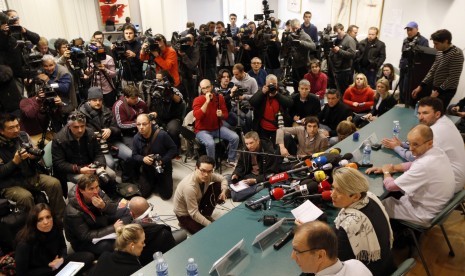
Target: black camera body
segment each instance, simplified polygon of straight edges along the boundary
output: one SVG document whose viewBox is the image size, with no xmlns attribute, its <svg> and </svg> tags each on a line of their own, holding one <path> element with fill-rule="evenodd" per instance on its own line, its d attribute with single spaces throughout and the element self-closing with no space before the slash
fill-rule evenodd
<svg viewBox="0 0 465 276">
<path fill-rule="evenodd" d="M 44 156 L 45 151 L 41 149 L 37 148 L 34 148 L 32 144 L 28 143 L 22 143 L 20 147 L 28 153 L 35 156 L 40 157 Z"/>
<path fill-rule="evenodd" d="M 159 44 L 154 38 L 155 37 L 147 37 L 144 42 L 148 44 L 148 46 L 145 50 L 146 53 L 148 54 L 152 52 L 152 51 L 156 51 L 160 52 L 161 50 Z"/>
<path fill-rule="evenodd" d="M 332 29 L 331 24 L 327 24 L 327 27 L 323 29 L 323 31 L 318 32 L 319 37 L 320 37 L 319 41 L 320 47 L 326 55 L 330 50 L 335 47 L 334 38 L 338 37 L 337 36 L 336 34 L 331 35 L 331 33 Z"/>
<path fill-rule="evenodd" d="M 122 60 L 126 59 L 126 46 L 128 43 L 127 41 L 123 40 L 119 40 L 115 42 L 114 43 L 115 46 L 114 49 L 115 56 L 118 60 Z"/>
<path fill-rule="evenodd" d="M 38 90 L 42 90 L 44 94 L 44 96 L 42 100 L 41 111 L 44 112 L 48 112 L 54 110 L 58 107 L 55 102 L 55 98 L 59 95 L 56 91 L 57 87 L 58 89 L 58 84 L 53 84 L 43 83 Z"/>
<path fill-rule="evenodd" d="M 152 165 L 155 169 L 156 172 L 160 174 L 164 172 L 164 170 L 162 164 L 162 159 L 160 155 L 158 154 L 150 154 L 148 157 L 152 158 L 154 160 L 152 164 Z"/>
<path fill-rule="evenodd" d="M 101 181 L 106 184 L 110 182 L 111 179 L 107 172 L 106 173 L 105 167 L 104 165 L 97 161 L 95 161 L 88 166 L 88 167 L 97 171 L 95 172 L 99 179 Z"/>
<path fill-rule="evenodd" d="M 104 47 L 100 46 L 100 47 L 94 44 L 88 44 L 86 54 L 92 61 L 100 63 L 102 61 L 106 60 L 106 53 Z"/>
<path fill-rule="evenodd" d="M 98 142 L 99 142 L 100 148 L 102 153 L 105 154 L 109 153 L 109 147 L 107 141 L 107 140 L 102 138 L 102 131 L 98 132 L 94 132 L 95 135 Z"/>
</svg>

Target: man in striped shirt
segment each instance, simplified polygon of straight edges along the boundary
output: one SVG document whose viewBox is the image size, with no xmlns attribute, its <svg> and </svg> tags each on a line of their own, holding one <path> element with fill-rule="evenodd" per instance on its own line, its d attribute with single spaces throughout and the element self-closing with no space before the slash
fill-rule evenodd
<svg viewBox="0 0 465 276">
<path fill-rule="evenodd" d="M 438 52 L 434 63 L 420 85 L 412 91 L 412 97 L 416 98 L 417 94 L 420 93 L 425 86 L 432 84 L 433 86 L 431 97 L 437 97 L 443 101 L 445 107 L 447 107 L 457 91 L 458 84 L 463 67 L 464 57 L 462 50 L 451 44 L 452 36 L 450 32 L 445 29 L 441 29 L 431 35 L 431 40 L 433 40 L 434 47 Z"/>
</svg>

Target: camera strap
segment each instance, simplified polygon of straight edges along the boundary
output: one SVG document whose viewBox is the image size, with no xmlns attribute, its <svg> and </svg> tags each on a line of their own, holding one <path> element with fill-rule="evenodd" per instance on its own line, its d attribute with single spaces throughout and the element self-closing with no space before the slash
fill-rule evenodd
<svg viewBox="0 0 465 276">
<path fill-rule="evenodd" d="M 157 128 L 150 141 L 151 142 L 147 144 L 145 148 L 145 154 L 148 155 L 152 146 L 154 143 L 160 131 L 160 128 Z"/>
</svg>

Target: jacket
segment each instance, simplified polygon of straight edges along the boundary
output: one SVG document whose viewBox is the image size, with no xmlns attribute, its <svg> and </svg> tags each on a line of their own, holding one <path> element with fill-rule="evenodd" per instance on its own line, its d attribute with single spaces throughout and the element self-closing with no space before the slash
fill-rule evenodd
<svg viewBox="0 0 465 276">
<path fill-rule="evenodd" d="M 174 80 L 174 86 L 179 86 L 180 82 L 178 67 L 178 59 L 176 51 L 171 47 L 165 45 L 165 50 L 161 51 L 159 56 L 154 59 L 158 73 L 161 70 L 166 70 Z M 150 55 L 144 52 L 140 54 L 140 58 L 142 61 L 150 59 Z"/>
<path fill-rule="evenodd" d="M 130 50 L 135 53 L 136 56 L 132 58 L 126 58 L 127 62 L 122 63 L 124 68 L 123 73 L 123 80 L 135 81 L 135 82 L 143 80 L 143 62 L 140 60 L 139 55 L 141 50 L 141 46 L 142 46 L 141 42 L 135 39 L 125 44 L 125 50 Z M 116 62 L 119 58 L 114 49 L 113 51 L 113 55 Z M 129 68 L 126 66 L 129 65 Z"/>
<path fill-rule="evenodd" d="M 415 45 L 416 46 L 422 46 L 429 47 L 429 41 L 418 32 L 416 36 L 409 38 L 408 37 L 403 40 L 403 42 L 401 50 L 402 51 L 402 55 L 400 60 L 399 69 L 404 69 L 408 67 L 408 57 L 412 55 L 407 54 L 409 51 L 413 51 Z"/>
<path fill-rule="evenodd" d="M 63 221 L 66 238 L 71 244 L 73 248 L 77 248 L 78 243 L 91 243 L 93 238 L 100 238 L 104 236 L 116 232 L 113 225 L 116 220 L 115 216 L 117 209 L 117 203 L 111 201 L 109 197 L 100 189 L 99 195 L 105 203 L 105 207 L 102 211 L 91 204 L 86 204 L 82 198 L 83 205 L 96 217 L 94 219 L 89 212 L 86 212 L 80 204 L 76 196 L 77 184 L 71 188 L 71 189 L 68 195 L 68 203 L 65 209 Z"/>
<path fill-rule="evenodd" d="M 279 161 L 278 157 L 259 154 L 257 156 L 257 161 L 259 168 L 259 174 L 255 178 L 257 181 L 257 183 L 262 182 L 266 180 L 266 176 L 272 174 L 277 173 L 277 169 Z M 252 154 L 247 152 L 240 153 L 238 161 L 233 173 L 239 177 L 239 179 L 243 179 L 243 177 L 252 173 Z M 259 152 L 264 153 L 273 153 L 274 151 L 273 145 L 269 140 L 260 139 L 260 147 Z"/>
<path fill-rule="evenodd" d="M 142 268 L 141 264 L 138 260 L 137 256 L 121 251 L 116 251 L 112 252 L 104 252 L 99 258 L 96 266 L 91 275 L 101 276 L 101 275 L 124 276 L 130 275 Z"/>
<path fill-rule="evenodd" d="M 386 98 L 382 100 L 378 108 L 376 108 L 377 103 L 377 99 L 375 99 L 375 102 L 372 109 L 371 114 L 374 116 L 380 116 L 384 114 L 384 113 L 388 111 L 396 105 L 397 103 L 393 95 L 389 94 Z"/>
<path fill-rule="evenodd" d="M 310 89 L 310 93 L 317 95 L 320 99 L 324 99 L 327 87 L 328 78 L 326 74 L 322 72 L 320 72 L 316 75 L 310 72 L 304 75 L 305 80 L 306 78 L 310 83 L 311 85 Z"/>
<path fill-rule="evenodd" d="M 318 118 L 321 124 L 328 126 L 331 130 L 329 133 L 331 137 L 337 136 L 336 128 L 338 124 L 342 121 L 347 119 L 352 113 L 349 107 L 345 104 L 339 101 L 335 106 L 331 107 L 326 103 L 323 109 L 319 114 Z"/>
<path fill-rule="evenodd" d="M 62 106 L 52 109 L 48 112 L 44 112 L 42 109 L 43 104 L 43 100 L 34 96 L 29 98 L 25 98 L 20 101 L 21 119 L 20 123 L 21 129 L 25 131 L 31 135 L 35 135 L 43 133 L 43 131 L 48 128 L 51 118 L 52 122 L 52 126 L 55 130 L 55 125 L 61 127 L 62 117 Z"/>
<path fill-rule="evenodd" d="M 110 109 L 103 105 L 101 110 L 95 110 L 90 106 L 89 102 L 85 102 L 79 107 L 79 111 L 83 113 L 86 117 L 86 126 L 94 132 L 100 132 L 103 128 L 108 128 L 111 130 L 111 134 L 108 140 L 111 141 L 120 140 L 121 136 L 121 131 L 117 125 L 116 121 L 114 118 L 113 114 Z"/>
<path fill-rule="evenodd" d="M 376 38 L 374 41 L 370 42 L 366 39 L 362 40 L 359 44 L 359 50 L 357 53 L 356 63 L 358 63 L 360 68 L 363 68 L 369 70 L 374 69 L 377 73 L 377 71 L 383 64 L 386 58 L 386 47 L 385 43 Z"/>
<path fill-rule="evenodd" d="M 99 142 L 97 140 L 95 135 L 91 130 L 87 128 L 84 135 L 81 138 L 79 142 L 74 138 L 68 127 L 63 127 L 56 135 L 52 143 L 52 153 L 53 167 L 55 172 L 65 175 L 68 174 L 78 174 L 81 167 L 86 166 L 93 162 L 97 161 L 101 164 L 106 165 L 106 162 L 104 156 L 101 151 Z M 87 156 L 82 156 L 81 151 L 86 151 Z"/>
<path fill-rule="evenodd" d="M 339 72 L 352 70 L 353 62 L 356 52 L 356 43 L 354 39 L 346 33 L 342 39 L 337 38 L 333 43 L 341 49 L 336 53 L 330 52 L 329 57 L 333 64 L 333 69 L 335 73 Z"/>
<path fill-rule="evenodd" d="M 128 105 L 126 99 L 123 94 L 115 103 L 112 108 L 113 114 L 118 126 L 121 130 L 123 136 L 134 136 L 137 132 L 136 122 L 137 116 L 143 113 L 148 113 L 149 110 L 145 102 L 141 98 L 133 107 Z"/>
<path fill-rule="evenodd" d="M 295 47 L 295 51 L 291 52 L 293 58 L 292 67 L 295 68 L 299 68 L 304 67 L 308 65 L 310 59 L 309 56 L 310 52 L 315 51 L 316 47 L 315 44 L 307 33 L 301 29 L 300 28 L 300 32 L 298 40 L 300 40 L 299 46 Z"/>
<path fill-rule="evenodd" d="M 256 92 L 249 100 L 250 104 L 254 107 L 253 116 L 254 114 L 253 127 L 254 131 L 260 129 L 260 122 L 264 115 L 266 103 L 267 95 L 260 91 Z M 280 91 L 276 95 L 275 97 L 279 103 L 279 110 L 283 116 L 285 126 L 290 126 L 292 123 L 292 119 L 289 114 L 289 110 L 293 104 L 292 98 L 288 95 L 287 91 L 283 91 L 282 87 L 279 87 Z"/>
<path fill-rule="evenodd" d="M 317 116 L 318 114 L 321 110 L 320 101 L 316 95 L 310 93 L 307 97 L 306 101 L 304 102 L 301 101 L 299 93 L 294 93 L 291 95 L 293 102 L 292 108 L 288 111 L 290 116 L 292 120 L 294 116 L 299 116 L 301 120 L 302 119 L 308 116 Z"/>
<path fill-rule="evenodd" d="M 144 164 L 143 159 L 146 155 L 151 154 L 160 154 L 162 161 L 164 169 L 170 168 L 172 171 L 172 165 L 171 160 L 178 154 L 177 147 L 169 135 L 166 131 L 160 129 L 158 135 L 147 153 L 146 148 L 150 144 L 153 136 L 157 128 L 152 124 L 152 131 L 150 137 L 147 139 L 143 137 L 139 132 L 134 137 L 133 141 L 133 145 L 132 158 L 139 164 Z"/>
<path fill-rule="evenodd" d="M 58 84 L 59 86 L 57 89 L 60 97 L 63 103 L 62 111 L 66 114 L 70 113 L 78 107 L 76 92 L 74 85 L 74 82 L 71 74 L 66 67 L 58 64 L 56 64 L 55 71 L 49 76 L 50 80 L 49 80 L 48 84 Z"/>
<path fill-rule="evenodd" d="M 175 240 L 172 234 L 171 229 L 169 226 L 162 224 L 158 224 L 154 222 L 148 222 L 143 219 L 143 221 L 139 223 L 143 228 L 145 235 L 145 246 L 142 251 L 140 257 L 139 255 L 139 260 L 142 266 L 144 266 L 153 261 L 153 256 L 155 252 L 159 251 L 165 253 L 175 246 L 176 244 Z"/>
</svg>

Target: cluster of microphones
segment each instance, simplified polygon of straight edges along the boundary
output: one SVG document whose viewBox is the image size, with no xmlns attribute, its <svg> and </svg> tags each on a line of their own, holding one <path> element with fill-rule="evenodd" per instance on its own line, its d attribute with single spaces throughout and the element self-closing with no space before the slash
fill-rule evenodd
<svg viewBox="0 0 465 276">
<path fill-rule="evenodd" d="M 261 186 L 269 187 L 269 193 L 256 200 L 249 201 L 245 203 L 246 207 L 253 210 L 257 210 L 262 209 L 263 204 L 270 201 L 285 201 L 284 204 L 292 202 L 302 202 L 308 199 L 314 202 L 331 201 L 332 178 L 331 176 L 333 169 L 341 167 L 350 167 L 358 169 L 361 165 L 350 160 L 354 158 L 350 152 L 340 156 L 340 149 L 334 148 L 327 153 L 325 152 L 316 153 L 303 159 L 303 161 L 297 163 L 292 169 L 285 172 L 278 173 L 268 178 L 268 180 L 257 184 Z M 291 179 L 293 174 L 299 174 L 300 183 L 293 185 L 292 183 L 289 185 L 279 185 L 279 183 L 285 182 Z"/>
</svg>

